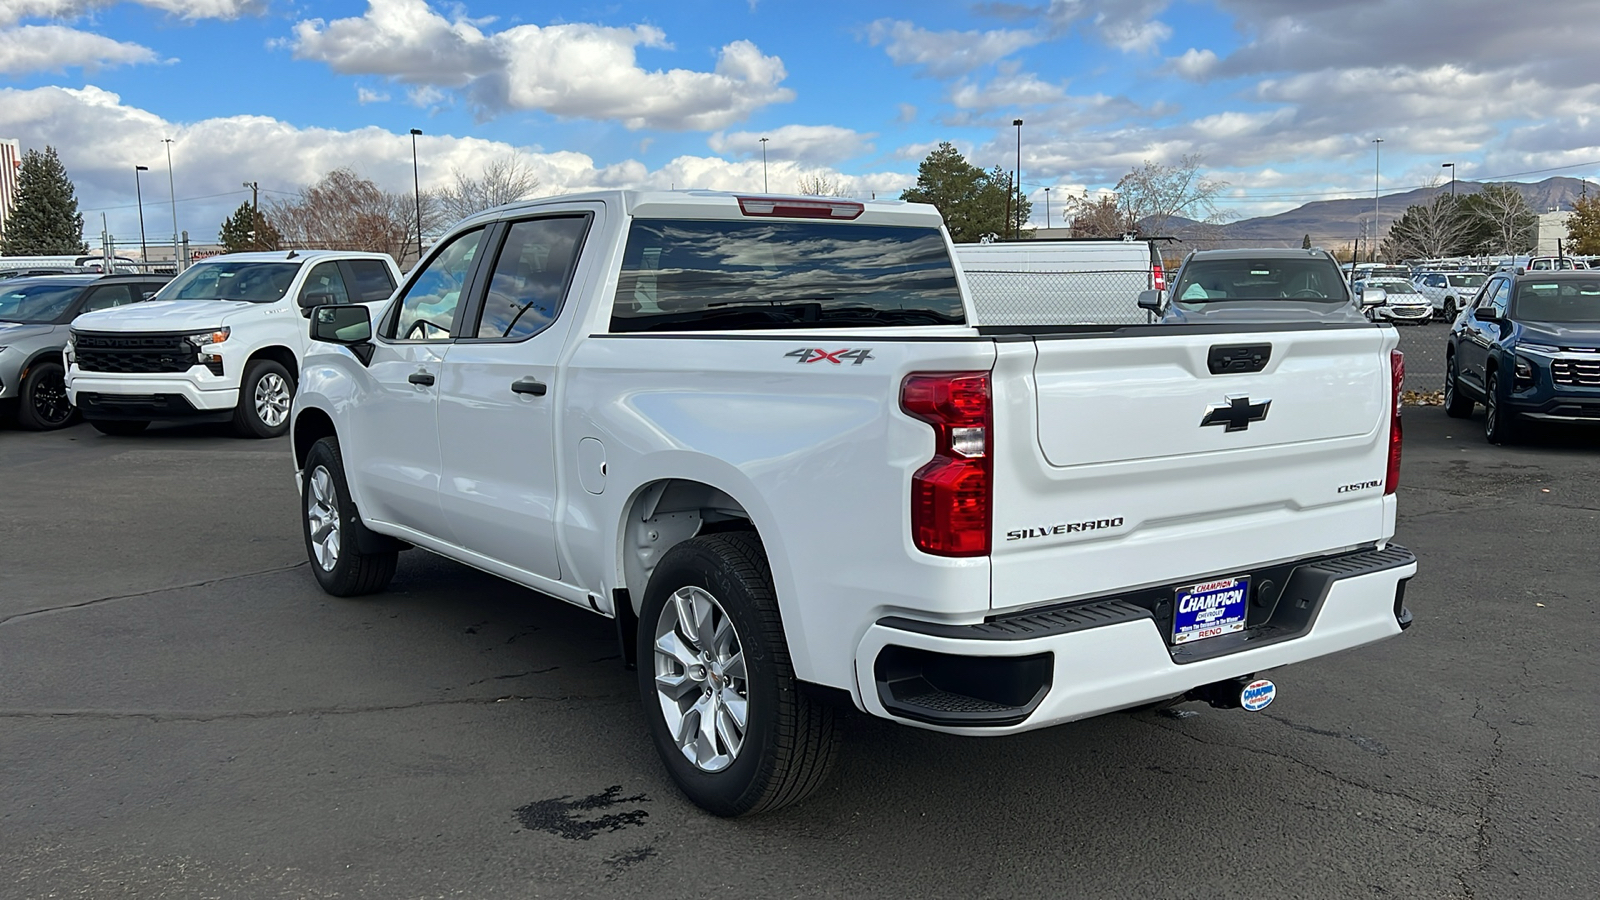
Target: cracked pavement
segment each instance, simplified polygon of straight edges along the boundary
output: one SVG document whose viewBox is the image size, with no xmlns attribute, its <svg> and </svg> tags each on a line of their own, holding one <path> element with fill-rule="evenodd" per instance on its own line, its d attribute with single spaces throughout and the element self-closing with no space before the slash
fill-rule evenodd
<svg viewBox="0 0 1600 900">
<path fill-rule="evenodd" d="M 610 621 L 417 551 L 407 553 L 389 593 L 351 601 L 323 596 L 305 568 L 285 441 L 239 442 L 208 428 L 157 428 L 136 439 L 109 439 L 82 427 L 44 436 L 0 430 L 6 513 L 0 535 L 0 897 L 677 897 L 715 890 L 753 897 L 1595 897 L 1600 880 L 1600 759 L 1596 748 L 1595 551 L 1600 525 L 1597 437 L 1559 432 L 1507 449 L 1483 443 L 1480 420 L 1454 422 L 1437 409 L 1408 409 L 1399 541 L 1417 551 L 1423 568 L 1406 593 L 1417 624 L 1399 639 L 1272 673 L 1280 697 L 1263 715 L 1186 704 L 1175 713 L 1131 712 L 997 741 L 955 738 L 852 716 L 838 769 L 815 799 L 775 815 L 730 823 L 703 815 L 678 798 L 649 745 L 632 676 L 620 668 Z"/>
</svg>

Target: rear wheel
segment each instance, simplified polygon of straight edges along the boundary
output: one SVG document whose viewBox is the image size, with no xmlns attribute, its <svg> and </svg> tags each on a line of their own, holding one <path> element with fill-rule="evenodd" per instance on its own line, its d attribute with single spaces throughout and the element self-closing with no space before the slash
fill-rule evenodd
<svg viewBox="0 0 1600 900">
<path fill-rule="evenodd" d="M 695 537 L 670 549 L 651 576 L 640 615 L 637 667 L 642 697 L 655 744 L 672 778 L 692 802 L 717 815 L 730 817 L 778 809 L 804 799 L 822 783 L 835 758 L 837 742 L 832 709 L 806 695 L 794 675 L 763 547 L 755 535 L 743 531 Z"/>
<path fill-rule="evenodd" d="M 1510 412 L 1503 409 L 1498 394 L 1498 373 L 1490 372 L 1486 380 L 1485 423 L 1485 434 L 1488 441 L 1494 444 L 1502 444 L 1510 442 L 1513 437 L 1514 429 Z"/>
<path fill-rule="evenodd" d="M 1447 357 L 1444 387 L 1444 405 L 1447 416 L 1454 418 L 1467 418 L 1471 416 L 1475 404 L 1471 398 L 1464 395 L 1460 389 L 1456 358 L 1452 354 Z"/>
<path fill-rule="evenodd" d="M 295 383 L 292 375 L 279 363 L 266 359 L 258 359 L 247 365 L 240 387 L 238 404 L 234 410 L 233 427 L 236 433 L 244 437 L 267 438 L 278 437 L 287 432 L 289 425 L 289 414 L 295 390 Z"/>
<path fill-rule="evenodd" d="M 65 427 L 74 421 L 76 412 L 70 404 L 64 380 L 64 368 L 57 362 L 40 362 L 31 365 L 20 386 L 16 420 L 19 427 L 28 430 L 51 430 Z"/>
<path fill-rule="evenodd" d="M 358 536 L 363 529 L 350 496 L 336 437 L 326 437 L 316 442 L 308 453 L 302 473 L 303 529 L 311 570 L 324 591 L 335 596 L 346 597 L 382 591 L 393 578 L 399 553 L 393 550 L 371 553 L 362 553 Z"/>
<path fill-rule="evenodd" d="M 90 420 L 89 424 L 103 434 L 114 436 L 130 436 L 140 434 L 150 425 L 150 421 L 132 420 Z"/>
</svg>

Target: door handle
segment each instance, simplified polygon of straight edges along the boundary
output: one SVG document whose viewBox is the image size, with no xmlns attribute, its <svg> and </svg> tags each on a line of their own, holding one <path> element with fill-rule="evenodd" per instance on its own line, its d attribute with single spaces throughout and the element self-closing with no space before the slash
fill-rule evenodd
<svg viewBox="0 0 1600 900">
<path fill-rule="evenodd" d="M 409 375 L 407 381 L 415 385 L 424 386 L 432 386 L 435 382 L 435 376 L 426 372 L 417 372 Z"/>
<path fill-rule="evenodd" d="M 530 377 L 525 377 L 511 384 L 511 390 L 515 393 L 537 396 L 544 396 L 547 392 L 547 384 Z"/>
</svg>

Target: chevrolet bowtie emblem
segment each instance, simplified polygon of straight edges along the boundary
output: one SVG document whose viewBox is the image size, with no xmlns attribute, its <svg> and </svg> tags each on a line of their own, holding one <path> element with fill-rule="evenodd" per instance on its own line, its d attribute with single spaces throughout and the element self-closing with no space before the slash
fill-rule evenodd
<svg viewBox="0 0 1600 900">
<path fill-rule="evenodd" d="M 1217 425 L 1225 425 L 1225 432 L 1246 431 L 1251 423 L 1266 420 L 1271 403 L 1271 399 L 1253 403 L 1247 395 L 1232 395 L 1227 398 L 1227 403 L 1211 405 L 1200 423 L 1201 427 Z"/>
</svg>

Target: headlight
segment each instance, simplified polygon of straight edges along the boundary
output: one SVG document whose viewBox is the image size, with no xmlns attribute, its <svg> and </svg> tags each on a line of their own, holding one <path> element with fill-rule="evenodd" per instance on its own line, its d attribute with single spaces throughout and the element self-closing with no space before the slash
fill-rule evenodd
<svg viewBox="0 0 1600 900">
<path fill-rule="evenodd" d="M 197 347 L 223 342 L 227 340 L 231 333 L 231 328 L 225 326 L 217 329 L 185 335 L 186 340 Z"/>
<path fill-rule="evenodd" d="M 1519 356 L 1515 361 L 1515 380 L 1520 383 L 1530 383 L 1534 381 L 1534 371 L 1530 361 Z"/>
<path fill-rule="evenodd" d="M 1534 343 L 1522 342 L 1517 345 L 1517 350 L 1541 354 L 1553 355 L 1561 352 L 1561 348 L 1557 347 Z"/>
</svg>

